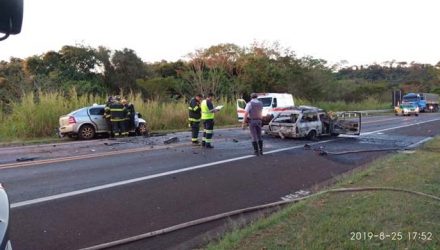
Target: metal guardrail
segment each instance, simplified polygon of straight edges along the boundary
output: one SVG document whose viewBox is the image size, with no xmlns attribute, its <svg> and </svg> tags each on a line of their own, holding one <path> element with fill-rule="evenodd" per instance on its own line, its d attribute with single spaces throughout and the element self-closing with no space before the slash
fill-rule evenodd
<svg viewBox="0 0 440 250">
<path fill-rule="evenodd" d="M 342 111 L 345 112 L 350 112 L 357 113 L 361 113 L 361 115 L 362 117 L 371 115 L 372 114 L 377 114 L 382 113 L 393 112 L 393 109 L 386 109 L 382 110 L 371 110 L 355 111 Z M 350 115 L 352 114 L 348 113 L 348 117 L 352 116 Z"/>
</svg>

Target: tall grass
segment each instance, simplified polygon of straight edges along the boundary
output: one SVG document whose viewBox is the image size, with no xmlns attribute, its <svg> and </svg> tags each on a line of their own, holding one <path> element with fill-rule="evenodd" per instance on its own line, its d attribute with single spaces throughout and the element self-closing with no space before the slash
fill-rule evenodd
<svg viewBox="0 0 440 250">
<path fill-rule="evenodd" d="M 391 109 L 391 104 L 389 103 L 378 102 L 375 98 L 369 98 L 360 102 L 346 102 L 342 101 L 334 102 L 326 102 L 324 101 L 312 102 L 302 99 L 295 99 L 295 105 L 297 106 L 304 105 L 308 105 L 318 107 L 324 109 L 328 111 L 355 111 L 370 110 L 374 110 Z"/>
<path fill-rule="evenodd" d="M 55 136 L 55 132 L 59 124 L 59 117 L 79 108 L 83 107 L 90 106 L 94 103 L 104 103 L 107 98 L 99 96 L 80 96 L 73 90 L 66 96 L 62 92 L 48 93 L 39 93 L 37 98 L 33 93 L 25 94 L 20 102 L 12 103 L 11 107 L 12 113 L 8 115 L 0 112 L 0 141 L 19 139 L 30 139 Z M 183 101 L 168 102 L 150 101 L 145 102 L 140 94 L 129 93 L 125 98 L 130 102 L 134 104 L 136 111 L 141 113 L 148 124 L 150 130 L 165 130 L 184 129 L 188 127 L 188 114 L 187 103 Z M 237 121 L 237 117 L 235 107 L 235 103 L 227 102 L 226 99 L 221 99 L 214 104 L 225 106 L 222 111 L 216 114 L 216 124 L 221 125 L 233 124 Z"/>
<path fill-rule="evenodd" d="M 104 103 L 107 97 L 88 95 L 79 96 L 73 88 L 67 95 L 62 92 L 46 93 L 39 92 L 37 97 L 32 93 L 25 94 L 20 101 L 11 104 L 11 114 L 5 114 L 0 111 L 0 141 L 19 139 L 31 139 L 55 136 L 55 131 L 58 126 L 60 116 L 65 115 L 76 109 L 92 105 L 94 103 Z M 163 102 L 152 100 L 145 102 L 140 94 L 130 93 L 125 96 L 128 101 L 134 104 L 136 111 L 140 112 L 146 120 L 151 131 L 166 130 L 184 129 L 188 127 L 188 113 L 186 101 Z M 310 105 L 319 107 L 331 111 L 356 110 L 382 109 L 389 108 L 387 103 L 379 103 L 373 99 L 368 99 L 362 102 L 356 103 L 334 102 L 319 102 L 313 103 L 300 99 L 295 99 L 295 105 Z M 214 101 L 214 105 L 224 105 L 224 108 L 215 116 L 216 126 L 237 124 L 236 105 L 234 101 L 228 101 L 223 98 Z"/>
</svg>

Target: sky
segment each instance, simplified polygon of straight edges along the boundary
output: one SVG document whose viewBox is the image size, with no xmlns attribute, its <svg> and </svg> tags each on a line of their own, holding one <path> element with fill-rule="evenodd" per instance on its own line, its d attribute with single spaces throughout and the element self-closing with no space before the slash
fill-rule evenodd
<svg viewBox="0 0 440 250">
<path fill-rule="evenodd" d="M 154 62 L 162 60 L 173 61 L 186 58 L 188 53 L 222 43 L 233 43 L 242 47 L 249 47 L 254 41 L 270 43 L 277 42 L 282 46 L 296 52 L 297 56 L 310 56 L 323 59 L 332 64 L 345 60 L 351 65 L 380 63 L 391 60 L 435 64 L 440 61 L 440 1 L 434 0 L 280 0 L 121 0 L 24 0 L 24 16 L 21 34 L 10 36 L 7 40 L 0 42 L 0 60 L 7 60 L 11 57 L 25 58 L 34 55 L 39 55 L 51 50 L 58 51 L 64 45 L 72 45 L 81 44 L 94 47 L 104 46 L 113 50 L 126 48 L 133 49 L 144 62 Z"/>
</svg>

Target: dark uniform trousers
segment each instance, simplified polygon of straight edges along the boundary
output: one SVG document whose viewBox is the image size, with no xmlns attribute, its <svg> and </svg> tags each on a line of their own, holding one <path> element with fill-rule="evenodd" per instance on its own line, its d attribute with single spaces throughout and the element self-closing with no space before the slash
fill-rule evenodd
<svg viewBox="0 0 440 250">
<path fill-rule="evenodd" d="M 214 119 L 209 119 L 207 120 L 203 120 L 204 129 L 203 138 L 202 140 L 207 144 L 211 144 L 212 142 L 213 133 L 214 125 Z"/>
<path fill-rule="evenodd" d="M 200 129 L 200 121 L 190 121 L 190 125 L 192 133 L 192 142 L 197 142 L 198 140 L 198 136 Z"/>
</svg>

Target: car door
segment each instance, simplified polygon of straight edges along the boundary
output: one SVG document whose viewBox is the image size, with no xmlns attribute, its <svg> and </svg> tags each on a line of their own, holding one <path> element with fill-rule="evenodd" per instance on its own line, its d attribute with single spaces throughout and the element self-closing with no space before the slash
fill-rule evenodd
<svg viewBox="0 0 440 250">
<path fill-rule="evenodd" d="M 305 111 L 307 112 L 303 112 L 302 116 L 298 124 L 298 130 L 301 137 L 303 137 L 308 135 L 310 131 L 314 130 L 316 131 L 316 135 L 320 135 L 322 133 L 321 128 L 321 123 L 318 118 L 318 113 L 315 111 Z"/>
<path fill-rule="evenodd" d="M 93 123 L 94 123 L 97 130 L 97 131 L 102 132 L 104 132 L 108 130 L 107 123 L 104 117 L 104 107 L 91 107 L 89 110 L 89 115 L 92 122 Z"/>
<path fill-rule="evenodd" d="M 333 132 L 331 133 L 338 134 L 359 135 L 360 135 L 361 129 L 361 113 L 357 112 L 343 112 L 337 114 L 337 120 L 334 122 L 333 127 Z"/>
</svg>

